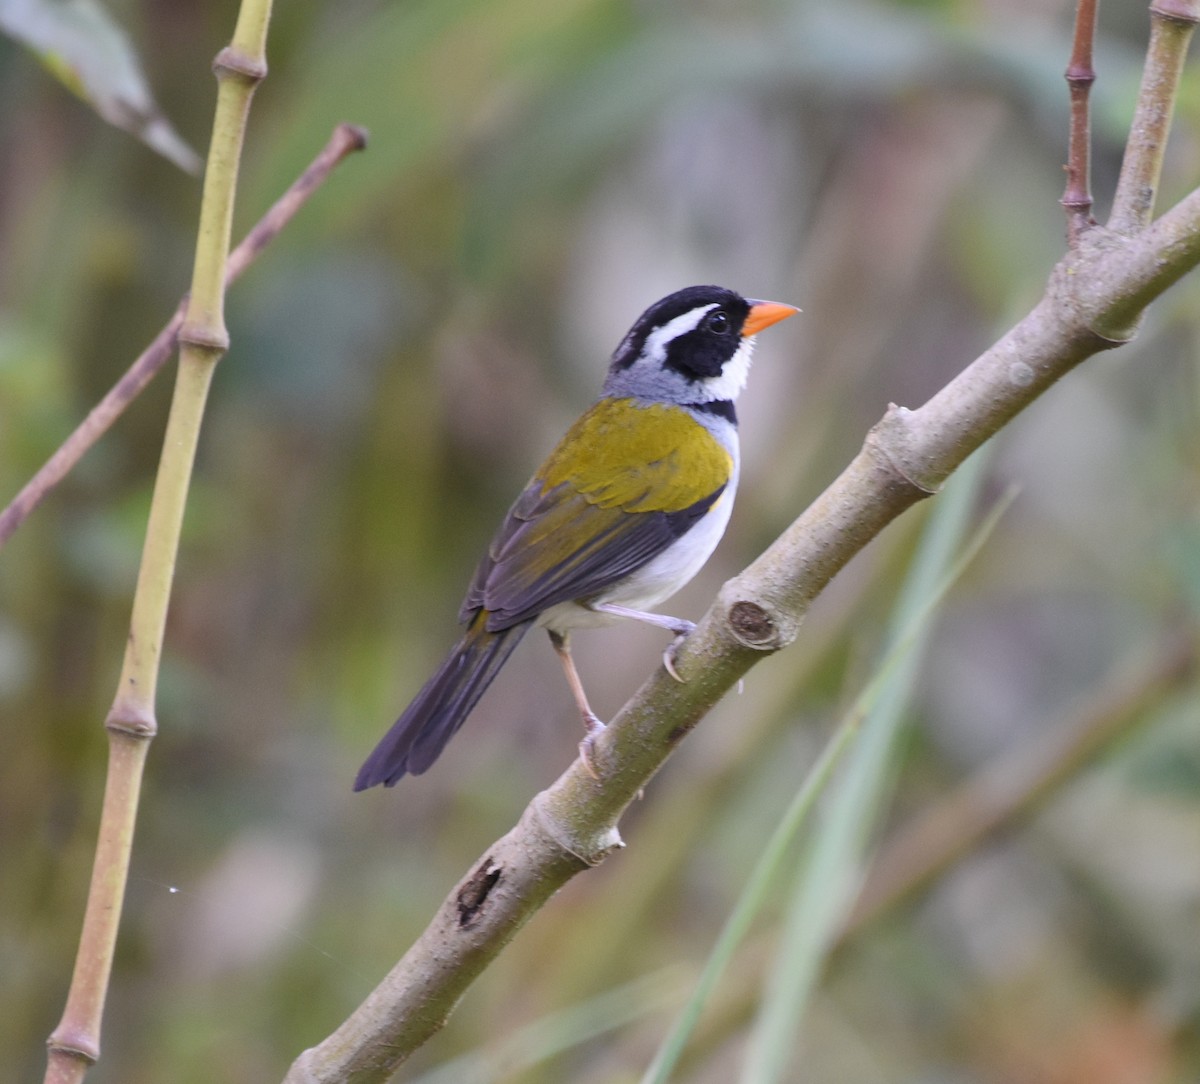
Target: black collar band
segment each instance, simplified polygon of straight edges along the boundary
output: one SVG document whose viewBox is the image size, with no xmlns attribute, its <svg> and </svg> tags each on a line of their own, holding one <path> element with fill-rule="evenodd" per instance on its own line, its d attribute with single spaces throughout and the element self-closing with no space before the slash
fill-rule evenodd
<svg viewBox="0 0 1200 1084">
<path fill-rule="evenodd" d="M 693 409 L 699 412 L 713 415 L 725 419 L 735 426 L 737 425 L 737 418 L 734 404 L 732 400 L 713 400 L 699 403 L 687 404 Z"/>
</svg>

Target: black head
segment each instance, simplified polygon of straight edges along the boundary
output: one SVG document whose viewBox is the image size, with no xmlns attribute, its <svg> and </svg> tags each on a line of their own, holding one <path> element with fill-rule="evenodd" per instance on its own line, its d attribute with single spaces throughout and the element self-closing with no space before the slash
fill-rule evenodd
<svg viewBox="0 0 1200 1084">
<path fill-rule="evenodd" d="M 735 292 L 718 286 L 704 285 L 689 287 L 676 292 L 650 306 L 638 319 L 613 356 L 612 367 L 616 370 L 630 367 L 651 348 L 655 352 L 662 351 L 661 364 L 691 380 L 700 380 L 720 375 L 724 366 L 736 353 L 742 342 L 742 330 L 752 304 Z M 677 332 L 672 333 L 672 324 L 679 321 Z"/>
</svg>

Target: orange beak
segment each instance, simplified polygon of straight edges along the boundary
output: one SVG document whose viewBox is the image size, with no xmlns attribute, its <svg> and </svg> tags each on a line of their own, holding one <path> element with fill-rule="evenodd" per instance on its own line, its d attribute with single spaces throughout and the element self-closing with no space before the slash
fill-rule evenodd
<svg viewBox="0 0 1200 1084">
<path fill-rule="evenodd" d="M 742 338 L 750 338 L 766 328 L 802 311 L 794 306 L 781 303 L 757 300 L 750 300 L 750 311 L 743 325 Z"/>
</svg>

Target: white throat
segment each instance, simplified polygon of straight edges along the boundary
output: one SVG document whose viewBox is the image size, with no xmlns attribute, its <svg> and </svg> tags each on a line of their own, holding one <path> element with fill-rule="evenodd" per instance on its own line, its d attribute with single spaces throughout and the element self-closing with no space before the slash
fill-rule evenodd
<svg viewBox="0 0 1200 1084">
<path fill-rule="evenodd" d="M 697 388 L 703 390 L 703 401 L 734 401 L 746 385 L 750 369 L 755 340 L 753 336 L 743 340 L 732 358 L 724 365 L 720 374 L 697 382 Z"/>
</svg>

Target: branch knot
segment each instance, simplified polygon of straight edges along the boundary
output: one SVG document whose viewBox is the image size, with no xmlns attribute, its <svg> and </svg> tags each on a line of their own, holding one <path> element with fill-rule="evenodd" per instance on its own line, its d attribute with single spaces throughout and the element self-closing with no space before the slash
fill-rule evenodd
<svg viewBox="0 0 1200 1084">
<path fill-rule="evenodd" d="M 1151 14 L 1167 19 L 1185 26 L 1194 26 L 1200 23 L 1200 15 L 1197 11 L 1195 0 L 1155 0 L 1150 6 Z"/>
<path fill-rule="evenodd" d="M 456 898 L 459 926 L 464 929 L 473 923 L 486 903 L 493 889 L 500 882 L 503 872 L 502 867 L 488 856 L 480 866 L 460 888 Z"/>
<path fill-rule="evenodd" d="M 213 69 L 218 78 L 229 76 L 237 77 L 249 83 L 256 84 L 264 79 L 268 72 L 266 63 L 260 58 L 250 56 L 233 46 L 228 46 L 220 50 L 213 62 Z"/>
<path fill-rule="evenodd" d="M 570 855 L 585 867 L 596 867 L 613 851 L 622 849 L 625 845 L 615 825 L 611 823 L 595 828 L 588 839 L 580 838 L 573 830 L 566 817 L 558 815 L 563 806 L 551 793 L 558 787 L 538 794 L 529 805 L 523 818 L 531 817 L 538 831 L 564 853 Z"/>
<path fill-rule="evenodd" d="M 744 598 L 733 603 L 727 611 L 728 625 L 734 637 L 740 644 L 758 651 L 775 651 L 786 645 L 786 640 L 772 614 L 759 603 Z"/>
<path fill-rule="evenodd" d="M 1114 259 L 1130 259 L 1134 239 L 1107 226 L 1095 225 L 1079 236 L 1076 248 L 1055 267 L 1048 282 L 1047 296 L 1060 305 L 1065 316 L 1073 323 L 1080 334 L 1087 337 L 1095 350 L 1106 350 L 1123 345 L 1136 337 L 1144 312 L 1144 306 L 1131 310 L 1124 306 L 1113 309 L 1108 267 Z M 1137 197 L 1152 204 L 1154 192 L 1151 188 Z"/>
<path fill-rule="evenodd" d="M 940 490 L 940 481 L 922 478 L 920 465 L 907 455 L 908 445 L 908 421 L 912 412 L 906 408 L 890 402 L 885 415 L 868 433 L 864 445 L 886 469 L 908 486 L 918 491 L 921 498 L 934 495 Z"/>
<path fill-rule="evenodd" d="M 121 734 L 139 740 L 148 740 L 154 738 L 157 732 L 157 724 L 155 716 L 151 710 L 146 707 L 123 698 L 118 698 L 112 706 L 105 720 L 105 727 L 109 732 Z"/>
<path fill-rule="evenodd" d="M 228 350 L 230 343 L 228 333 L 222 328 L 214 328 L 204 324 L 193 322 L 185 322 L 178 331 L 177 339 L 181 346 L 185 344 L 204 351 L 216 354 L 223 354 Z"/>
</svg>

